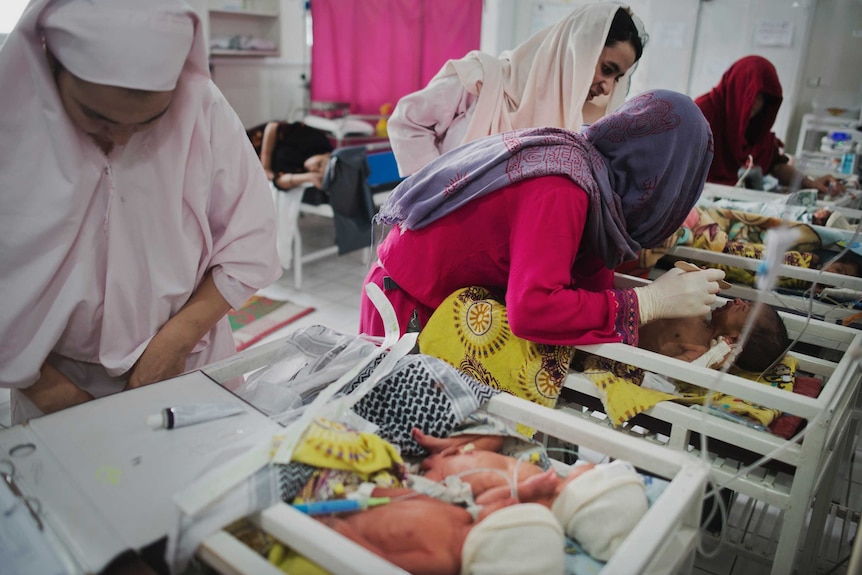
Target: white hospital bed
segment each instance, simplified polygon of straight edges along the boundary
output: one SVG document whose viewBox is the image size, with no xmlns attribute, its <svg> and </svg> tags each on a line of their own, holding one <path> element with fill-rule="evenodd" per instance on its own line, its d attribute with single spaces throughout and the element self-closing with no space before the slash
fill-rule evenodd
<svg viewBox="0 0 862 575">
<path fill-rule="evenodd" d="M 646 515 L 603 569 L 603 574 L 657 573 L 686 573 L 691 570 L 698 533 L 707 468 L 701 461 L 687 454 L 647 445 L 623 433 L 599 428 L 580 418 L 559 410 L 551 410 L 502 393 L 490 401 L 487 407 L 490 412 L 535 428 L 566 443 L 575 444 L 612 457 L 628 460 L 644 472 L 670 480 L 670 484 L 653 504 Z M 277 504 L 250 519 L 274 537 L 335 574 L 402 573 L 404 572 L 286 504 Z M 220 573 L 242 575 L 282 573 L 224 530 L 206 538 L 197 555 Z M 203 370 L 216 381 L 225 381 L 271 363 L 281 356 L 282 340 L 243 352 Z"/>
<path fill-rule="evenodd" d="M 332 245 L 306 251 L 299 222 L 302 216 L 318 216 L 330 219 L 334 218 L 333 207 L 328 203 L 313 205 L 302 201 L 303 194 L 310 183 L 287 190 L 280 190 L 271 184 L 278 222 L 277 246 L 282 268 L 293 270 L 294 287 L 301 290 L 304 265 L 338 254 L 338 246 Z M 386 141 L 364 144 L 369 164 L 370 172 L 367 182 L 371 189 L 374 208 L 379 208 L 388 196 L 388 192 L 400 181 L 390 144 Z"/>
<path fill-rule="evenodd" d="M 673 402 L 661 402 L 644 413 L 663 427 L 659 434 L 645 430 L 646 423 L 625 426 L 626 431 L 651 447 L 657 443 L 670 450 L 689 451 L 704 457 L 712 464 L 712 478 L 733 491 L 781 510 L 782 519 L 771 525 L 751 525 L 752 533 L 740 536 L 739 548 L 760 561 L 771 562 L 773 575 L 791 573 L 803 538 L 805 542 L 798 563 L 798 573 L 811 573 L 829 504 L 829 496 L 838 463 L 844 455 L 855 424 L 857 394 L 862 376 L 858 359 L 862 351 L 862 334 L 857 330 L 814 320 L 805 328 L 805 319 L 796 315 L 781 313 L 790 337 L 794 338 L 806 328 L 800 341 L 844 354 L 837 362 L 795 352 L 800 370 L 824 379 L 825 383 L 819 397 L 811 398 L 728 375 L 716 383 L 717 372 L 622 344 L 584 346 L 579 349 L 670 377 L 704 386 L 710 381 L 715 389 L 765 407 L 773 408 L 802 417 L 808 422 L 807 431 L 801 443 L 789 443 L 777 436 L 718 418 Z M 611 425 L 597 412 L 601 409 L 594 383 L 582 374 L 573 372 L 567 378 L 562 399 L 569 403 L 564 410 L 606 427 Z M 740 460 L 726 454 L 700 453 L 700 442 L 689 445 L 693 434 L 704 434 L 710 441 L 717 440 L 740 448 L 753 458 L 767 455 L 782 447 L 782 452 L 771 457 L 791 472 L 759 469 L 737 475 L 744 466 Z M 771 553 L 766 556 L 749 552 L 754 529 L 767 529 L 773 541 Z M 643 280 L 617 275 L 617 287 L 643 285 Z M 810 509 L 807 538 L 805 524 Z"/>
</svg>

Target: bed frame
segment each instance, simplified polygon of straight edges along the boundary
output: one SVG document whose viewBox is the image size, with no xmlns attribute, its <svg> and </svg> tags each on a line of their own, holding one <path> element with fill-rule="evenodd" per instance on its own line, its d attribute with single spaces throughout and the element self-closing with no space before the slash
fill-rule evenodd
<svg viewBox="0 0 862 575">
<path fill-rule="evenodd" d="M 313 215 L 331 219 L 335 216 L 331 205 L 327 203 L 315 205 L 300 201 L 303 193 L 310 185 L 306 184 L 289 190 L 280 190 L 271 184 L 277 214 L 279 231 L 277 241 L 279 254 L 282 254 L 282 268 L 292 268 L 294 287 L 299 290 L 302 285 L 303 265 L 338 254 L 338 246 L 332 245 L 303 254 L 303 240 L 298 219 L 303 215 Z M 374 207 L 379 208 L 388 196 L 390 191 L 400 182 L 394 157 L 389 141 L 364 144 L 360 146 L 365 149 L 370 170 L 367 182 L 371 190 Z M 370 249 L 366 247 L 367 257 L 370 257 Z M 290 253 L 290 261 L 283 257 Z"/>
<path fill-rule="evenodd" d="M 613 457 L 628 460 L 646 473 L 671 480 L 669 485 L 602 571 L 604 575 L 640 573 L 687 573 L 691 571 L 698 537 L 703 495 L 709 468 L 700 460 L 688 454 L 654 445 L 646 445 L 622 432 L 603 429 L 569 413 L 540 406 L 502 393 L 490 401 L 486 408 L 491 412 L 537 429 L 548 436 Z M 337 575 L 392 574 L 405 572 L 285 504 L 277 504 L 251 518 L 253 522 L 277 539 Z M 197 556 L 220 573 L 235 575 L 277 574 L 281 572 L 224 530 L 207 538 L 199 549 Z M 282 356 L 283 339 L 241 353 L 203 369 L 206 374 L 217 381 L 223 382 L 271 363 Z"/>
<path fill-rule="evenodd" d="M 739 200 L 749 202 L 771 202 L 787 198 L 787 194 L 774 192 L 768 192 L 711 183 L 706 183 L 700 199 L 714 200 L 721 199 Z M 828 200 L 820 200 L 816 202 L 817 206 L 840 212 L 851 222 L 856 222 L 862 219 L 862 193 L 858 190 L 849 190 L 836 199 Z"/>
<path fill-rule="evenodd" d="M 732 283 L 732 287 L 722 291 L 722 295 L 732 298 L 738 297 L 752 301 L 761 301 L 775 307 L 793 311 L 802 315 L 807 315 L 809 307 L 816 318 L 832 323 L 840 323 L 843 319 L 856 314 L 860 311 L 850 304 L 840 303 L 830 303 L 821 299 L 813 299 L 800 295 L 759 290 L 751 286 Z M 819 285 L 836 288 L 853 293 L 858 300 L 862 300 L 862 278 L 826 272 L 820 273 L 819 270 L 779 264 L 779 273 L 781 277 L 798 279 L 808 282 L 817 281 Z M 669 249 L 664 257 L 671 259 L 681 259 L 693 262 L 711 264 L 720 264 L 753 271 L 760 265 L 760 260 L 734 255 L 686 246 L 676 246 Z M 653 280 L 664 271 L 655 268 L 651 274 Z"/>
<path fill-rule="evenodd" d="M 761 301 L 774 307 L 792 310 L 801 315 L 806 315 L 810 305 L 813 316 L 831 323 L 838 323 L 845 318 L 857 314 L 860 310 L 848 305 L 837 303 L 830 303 L 798 295 L 758 290 L 751 286 L 732 283 L 732 287 L 721 292 L 723 296 L 733 298 L 737 297 L 752 301 Z M 686 246 L 676 246 L 667 250 L 664 257 L 672 259 L 681 259 L 695 263 L 720 264 L 755 271 L 760 264 L 760 260 L 734 255 Z M 780 276 L 812 282 L 816 279 L 819 285 L 851 290 L 857 294 L 858 299 L 862 299 L 862 279 L 845 275 L 825 272 L 819 274 L 819 270 L 780 264 Z M 665 271 L 660 269 L 655 269 L 650 273 L 653 279 Z"/>
<path fill-rule="evenodd" d="M 661 402 L 625 426 L 624 431 L 638 438 L 646 445 L 660 445 L 670 450 L 694 453 L 710 462 L 712 478 L 735 492 L 779 509 L 783 518 L 772 526 L 774 545 L 767 555 L 751 553 L 749 540 L 739 541 L 739 551 L 757 560 L 772 564 L 773 575 L 790 574 L 796 564 L 799 573 L 811 573 L 830 502 L 829 497 L 840 459 L 848 458 L 856 428 L 858 391 L 862 374 L 858 359 L 862 352 L 862 333 L 857 330 L 814 320 L 805 329 L 805 318 L 790 314 L 780 313 L 792 339 L 804 329 L 801 341 L 821 349 L 838 350 L 842 355 L 838 362 L 791 351 L 799 361 L 799 369 L 822 378 L 825 382 L 819 397 L 810 398 L 729 375 L 716 382 L 718 372 L 622 344 L 579 346 L 582 350 L 680 380 L 704 385 L 710 382 L 716 390 L 802 417 L 809 423 L 802 443 L 790 443 L 777 436 L 718 418 L 673 402 Z M 567 378 L 560 409 L 605 427 L 611 427 L 603 415 L 595 385 L 582 374 L 572 372 Z M 781 447 L 783 451 L 773 457 L 773 465 L 736 475 L 746 462 L 768 454 Z M 699 441 L 692 441 L 696 434 L 704 434 L 715 447 L 725 444 L 736 448 L 729 450 L 701 452 Z M 617 275 L 617 287 L 631 287 L 645 284 L 645 280 Z M 811 513 L 799 563 L 795 564 L 798 549 L 805 535 L 806 519 L 810 509 Z"/>
<path fill-rule="evenodd" d="M 851 306 L 831 303 L 790 294 L 780 294 L 773 291 L 761 291 L 749 286 L 734 284 L 732 288 L 722 291 L 722 295 L 767 303 L 774 307 L 788 309 L 807 316 L 809 306 L 815 316 L 829 322 L 838 322 L 860 311 Z M 726 265 L 754 271 L 759 267 L 760 260 L 687 246 L 676 246 L 667 250 L 667 258 Z M 822 285 L 857 292 L 862 300 L 862 279 L 839 274 L 827 273 L 818 274 L 819 270 L 810 269 L 780 264 L 780 276 L 812 282 L 816 279 Z M 700 198 L 712 200 L 723 198 L 743 201 L 766 202 L 786 198 L 786 194 L 758 191 L 707 183 Z M 857 209 L 859 200 L 855 195 L 848 194 L 836 201 L 819 200 L 816 204 L 842 213 L 850 221 L 862 220 L 862 210 Z M 653 279 L 664 272 L 655 269 L 651 275 Z M 849 241 L 853 232 L 842 232 Z"/>
</svg>

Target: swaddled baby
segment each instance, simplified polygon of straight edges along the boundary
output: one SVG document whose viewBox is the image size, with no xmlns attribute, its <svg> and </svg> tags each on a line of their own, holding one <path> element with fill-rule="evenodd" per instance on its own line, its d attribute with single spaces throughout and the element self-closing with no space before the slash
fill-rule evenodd
<svg viewBox="0 0 862 575">
<path fill-rule="evenodd" d="M 405 488 L 375 488 L 371 496 L 392 498 L 390 503 L 353 514 L 316 518 L 339 533 L 415 575 L 522 575 L 526 573 L 561 575 L 564 571 L 564 531 L 594 557 L 601 560 L 609 559 L 646 511 L 647 503 L 641 478 L 628 463 L 619 461 L 578 470 L 575 479 L 567 482 L 550 506 L 528 502 L 517 503 L 511 496 L 486 504 L 476 519 L 464 508 L 428 497 Z"/>
</svg>

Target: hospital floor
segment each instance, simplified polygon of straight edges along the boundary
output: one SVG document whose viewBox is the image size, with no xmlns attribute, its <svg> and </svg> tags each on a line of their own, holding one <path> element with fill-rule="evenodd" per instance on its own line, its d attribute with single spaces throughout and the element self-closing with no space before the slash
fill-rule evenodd
<svg viewBox="0 0 862 575">
<path fill-rule="evenodd" d="M 293 275 L 289 270 L 273 285 L 263 290 L 259 294 L 276 299 L 285 299 L 299 305 L 315 307 L 315 311 L 265 338 L 260 344 L 280 338 L 298 329 L 318 324 L 349 334 L 358 332 L 360 290 L 369 265 L 365 250 L 341 256 L 335 256 L 304 264 L 301 290 L 293 286 Z M 769 573 L 768 559 L 776 543 L 759 533 L 776 523 L 779 510 L 739 496 L 730 508 L 729 525 L 724 535 L 741 543 L 745 550 L 723 549 L 713 558 L 697 557 L 693 573 L 697 575 L 764 575 Z M 862 447 L 857 443 L 850 461 L 842 462 L 832 499 L 833 503 L 821 546 L 815 573 L 823 575 L 843 575 L 847 573 L 847 561 L 862 509 Z M 314 250 L 333 245 L 334 239 L 332 219 L 305 214 L 300 221 L 305 250 Z M 7 390 L 0 390 L 0 429 L 9 425 L 9 399 Z M 707 538 L 704 544 L 712 550 L 714 540 Z"/>
</svg>

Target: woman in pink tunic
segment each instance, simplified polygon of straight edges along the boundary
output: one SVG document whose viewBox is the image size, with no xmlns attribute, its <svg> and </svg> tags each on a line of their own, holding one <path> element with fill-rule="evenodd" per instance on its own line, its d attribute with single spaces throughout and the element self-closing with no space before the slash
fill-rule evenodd
<svg viewBox="0 0 862 575">
<path fill-rule="evenodd" d="M 5 304 L 0 312 L 0 386 L 13 389 L 13 420 L 17 422 L 103 396 L 168 378 L 236 352 L 225 313 L 279 277 L 272 203 L 264 174 L 238 118 L 210 78 L 201 24 L 192 9 L 180 0 L 32 0 L 0 52 L 0 103 L 8 112 L 0 122 L 0 290 Z"/>
<path fill-rule="evenodd" d="M 378 250 L 379 259 L 365 279 L 380 286 L 394 307 L 403 333 L 414 311 L 423 326 L 440 302 L 458 289 L 476 285 L 504 294 L 509 324 L 515 336 L 537 343 L 559 345 L 624 342 L 636 345 L 638 325 L 662 317 L 684 317 L 708 314 L 724 272 L 713 270 L 686 273 L 674 269 L 648 287 L 613 289 L 613 269 L 622 262 L 634 259 L 639 249 L 661 244 L 680 225 L 701 193 L 712 157 L 712 136 L 708 124 L 689 97 L 671 91 L 659 90 L 639 95 L 580 134 L 556 128 L 518 130 L 480 139 L 448 152 L 403 182 L 391 195 L 377 217 L 382 223 L 395 225 Z M 359 330 L 370 335 L 383 335 L 383 322 L 368 298 L 363 296 Z"/>
</svg>

